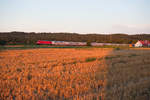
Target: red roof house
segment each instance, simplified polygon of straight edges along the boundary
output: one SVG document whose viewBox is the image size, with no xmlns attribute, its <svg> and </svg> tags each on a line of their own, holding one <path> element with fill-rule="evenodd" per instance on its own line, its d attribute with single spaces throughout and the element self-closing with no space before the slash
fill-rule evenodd
<svg viewBox="0 0 150 100">
<path fill-rule="evenodd" d="M 143 40 L 139 40 L 135 45 L 135 47 L 146 47 L 150 46 L 150 41 L 146 40 L 142 41 Z"/>
</svg>

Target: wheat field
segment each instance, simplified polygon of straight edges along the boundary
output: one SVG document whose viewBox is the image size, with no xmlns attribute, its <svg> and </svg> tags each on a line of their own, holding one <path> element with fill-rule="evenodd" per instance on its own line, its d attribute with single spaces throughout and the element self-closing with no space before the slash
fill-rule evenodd
<svg viewBox="0 0 150 100">
<path fill-rule="evenodd" d="M 108 48 L 102 48 L 70 49 L 56 49 L 39 49 L 17 50 L 10 50 L 0 51 L 0 100 L 149 100 L 150 98 L 150 49 L 139 49 L 117 50 Z"/>
</svg>

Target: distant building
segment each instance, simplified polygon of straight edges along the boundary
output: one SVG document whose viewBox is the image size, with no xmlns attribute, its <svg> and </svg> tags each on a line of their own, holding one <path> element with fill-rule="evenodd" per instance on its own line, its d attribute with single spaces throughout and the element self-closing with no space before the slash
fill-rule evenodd
<svg viewBox="0 0 150 100">
<path fill-rule="evenodd" d="M 135 47 L 150 47 L 150 41 L 146 40 L 142 41 L 143 40 L 139 40 L 135 45 Z"/>
</svg>

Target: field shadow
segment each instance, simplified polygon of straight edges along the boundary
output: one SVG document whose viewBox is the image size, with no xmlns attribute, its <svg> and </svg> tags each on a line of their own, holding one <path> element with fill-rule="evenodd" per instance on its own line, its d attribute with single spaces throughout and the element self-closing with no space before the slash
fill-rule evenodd
<svg viewBox="0 0 150 100">
<path fill-rule="evenodd" d="M 150 62 L 150 55 L 149 57 L 150 51 L 142 49 L 130 49 L 128 50 L 114 50 L 107 55 L 105 59 L 106 64 L 107 68 L 106 80 L 105 95 L 105 100 L 150 100 L 150 71 L 150 66 L 149 68 Z"/>
</svg>

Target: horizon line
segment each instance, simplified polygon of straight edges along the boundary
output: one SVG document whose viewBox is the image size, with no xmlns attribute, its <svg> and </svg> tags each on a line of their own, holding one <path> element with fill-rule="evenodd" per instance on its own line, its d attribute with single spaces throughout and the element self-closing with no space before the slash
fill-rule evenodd
<svg viewBox="0 0 150 100">
<path fill-rule="evenodd" d="M 107 32 L 100 32 L 102 33 L 94 32 L 88 32 L 90 33 L 86 32 L 88 33 L 78 32 L 60 32 L 62 31 L 58 32 L 46 32 L 42 31 L 44 32 L 40 31 L 42 32 L 30 31 L 2 31 L 4 32 L 0 31 L 0 33 L 9 33 L 16 32 L 20 33 L 18 32 L 29 33 L 38 33 L 36 34 L 41 33 L 68 33 L 73 34 L 86 35 L 91 34 L 102 35 L 100 34 L 104 35 L 102 34 L 107 35 L 119 34 L 130 35 L 141 35 L 139 34 L 146 35 L 150 35 L 150 33 L 143 33 L 145 32 L 141 33 L 143 32 L 137 33 L 132 33 L 118 32 L 111 32 L 113 33 L 109 32 L 111 33 Z"/>
</svg>

